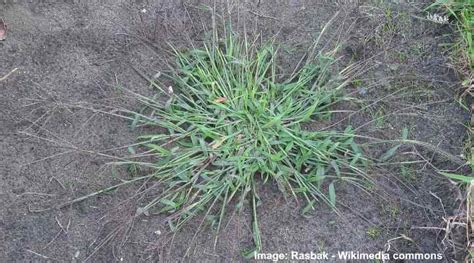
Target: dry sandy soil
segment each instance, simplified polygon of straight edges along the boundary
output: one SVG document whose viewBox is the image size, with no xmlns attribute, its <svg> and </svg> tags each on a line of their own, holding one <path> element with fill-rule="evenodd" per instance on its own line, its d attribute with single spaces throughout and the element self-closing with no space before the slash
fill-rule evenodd
<svg viewBox="0 0 474 263">
<path fill-rule="evenodd" d="M 174 236 L 167 233 L 169 229 L 160 215 L 150 215 L 132 219 L 139 201 L 129 199 L 141 185 L 127 187 L 58 209 L 57 205 L 109 186 L 130 175 L 120 170 L 114 173 L 105 165 L 110 159 L 96 152 L 133 143 L 137 135 L 124 120 L 77 106 L 85 103 L 138 109 L 138 105 L 124 95 L 117 87 L 122 86 L 146 95 L 153 92 L 133 68 L 137 68 L 151 76 L 163 69 L 162 57 L 166 57 L 167 43 L 185 48 L 190 40 L 199 42 L 209 25 L 209 14 L 202 7 L 212 1 L 135 0 L 69 1 L 5 1 L 0 1 L 0 17 L 8 23 L 9 32 L 5 41 L 0 42 L 0 77 L 18 67 L 16 71 L 0 84 L 0 262 L 30 262 L 81 261 L 98 262 L 177 261 L 208 262 L 245 261 L 240 252 L 252 246 L 250 219 L 248 211 L 233 215 L 214 248 L 214 231 L 207 226 L 194 238 L 199 219 Z M 422 10 L 426 5 L 426 1 L 377 1 L 243 0 L 227 2 L 233 13 L 266 38 L 274 36 L 284 48 L 283 60 L 286 67 L 294 66 L 298 58 L 318 35 L 326 22 L 340 9 L 341 13 L 332 32 L 341 26 L 344 62 L 367 61 L 367 71 L 348 89 L 357 90 L 362 103 L 351 107 L 364 108 L 348 120 L 360 133 L 386 139 L 399 139 L 402 128 L 409 127 L 411 139 L 427 142 L 456 156 L 461 155 L 467 115 L 454 99 L 458 88 L 456 76 L 447 66 L 449 60 L 443 44 L 449 43 L 452 27 L 427 21 Z M 456 187 L 434 173 L 432 165 L 446 170 L 460 166 L 459 160 L 449 160 L 422 147 L 402 146 L 392 161 L 421 161 L 415 164 L 391 165 L 375 168 L 372 173 L 379 183 L 372 195 L 364 194 L 350 186 L 341 186 L 338 192 L 342 217 L 322 205 L 309 217 L 300 216 L 301 207 L 290 200 L 285 200 L 271 184 L 266 185 L 259 212 L 264 253 L 354 250 L 365 252 L 375 252 L 390 248 L 389 252 L 443 253 L 445 262 L 453 255 L 441 242 L 444 234 L 440 228 L 444 217 L 457 214 Z M 369 154 L 376 157 L 384 152 L 384 147 L 372 147 Z M 107 154 L 126 155 L 126 150 Z M 217 3 L 218 12 L 226 5 Z"/>
</svg>

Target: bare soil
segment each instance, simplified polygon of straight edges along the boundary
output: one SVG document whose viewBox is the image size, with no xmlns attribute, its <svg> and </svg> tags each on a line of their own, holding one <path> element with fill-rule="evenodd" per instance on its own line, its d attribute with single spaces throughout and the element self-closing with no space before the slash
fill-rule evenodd
<svg viewBox="0 0 474 263">
<path fill-rule="evenodd" d="M 0 1 L 0 16 L 8 25 L 7 39 L 0 42 L 0 78 L 17 67 L 19 69 L 0 83 L 0 262 L 31 262 L 78 261 L 101 262 L 174 261 L 209 262 L 245 261 L 240 252 L 252 246 L 250 211 L 232 215 L 214 247 L 215 233 L 207 223 L 196 236 L 199 219 L 173 237 L 162 216 L 151 215 L 132 220 L 139 202 L 129 199 L 142 185 L 131 186 L 58 209 L 57 205 L 109 186 L 130 175 L 124 171 L 113 172 L 106 164 L 111 159 L 96 152 L 133 143 L 138 132 L 131 131 L 127 122 L 107 114 L 92 111 L 78 105 L 109 105 L 137 110 L 138 106 L 116 87 L 122 86 L 143 94 L 154 94 L 134 68 L 152 76 L 164 68 L 162 59 L 167 57 L 168 43 L 185 48 L 189 40 L 199 42 L 210 26 L 208 13 L 201 6 L 212 5 L 212 1 L 135 0 L 68 1 Z M 467 114 L 455 100 L 459 82 L 448 66 L 449 58 L 443 44 L 451 42 L 452 27 L 427 21 L 422 10 L 428 1 L 348 1 L 260 0 L 256 1 L 229 1 L 229 7 L 265 38 L 275 35 L 282 46 L 284 67 L 291 68 L 336 12 L 341 11 L 341 19 L 337 19 L 326 40 L 341 36 L 343 63 L 367 61 L 367 71 L 349 88 L 363 103 L 342 106 L 361 111 L 347 120 L 360 134 L 386 139 L 398 139 L 404 126 L 410 129 L 410 138 L 429 143 L 455 156 L 461 155 Z M 371 196 L 348 185 L 337 188 L 342 217 L 321 204 L 309 218 L 301 215 L 302 205 L 283 198 L 274 185 L 266 184 L 259 211 L 264 253 L 324 251 L 334 253 L 341 250 L 435 253 L 443 253 L 445 263 L 454 255 L 441 243 L 444 233 L 441 229 L 444 218 L 457 213 L 456 187 L 435 173 L 433 168 L 454 169 L 463 164 L 419 146 L 402 146 L 392 161 L 422 161 L 415 164 L 398 164 L 374 168 L 371 173 L 379 183 Z M 388 144 L 368 148 L 370 156 L 378 157 L 388 149 Z M 126 150 L 112 151 L 114 155 L 126 155 Z M 222 11 L 226 4 L 218 2 L 217 9 Z"/>
</svg>

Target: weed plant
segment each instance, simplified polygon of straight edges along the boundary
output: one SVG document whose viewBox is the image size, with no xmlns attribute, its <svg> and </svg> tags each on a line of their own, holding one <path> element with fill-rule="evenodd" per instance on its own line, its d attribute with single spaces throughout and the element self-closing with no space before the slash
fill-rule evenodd
<svg viewBox="0 0 474 263">
<path fill-rule="evenodd" d="M 216 37 L 197 48 L 184 51 L 173 49 L 176 60 L 169 74 L 162 74 L 162 80 L 151 81 L 160 94 L 154 98 L 139 97 L 145 108 L 134 114 L 133 127 L 158 127 L 166 129 L 165 133 L 159 132 L 138 136 L 139 143 L 145 152 L 154 155 L 156 161 L 152 167 L 152 176 L 164 186 L 162 194 L 140 209 L 141 213 L 153 209 L 168 215 L 169 223 L 172 230 L 178 229 L 198 214 L 215 218 L 217 234 L 221 228 L 224 217 L 232 209 L 241 210 L 246 204 L 251 207 L 253 235 L 255 247 L 248 255 L 262 248 L 258 219 L 259 184 L 271 181 L 276 184 L 283 195 L 306 201 L 305 213 L 311 210 L 316 201 L 323 202 L 334 208 L 336 204 L 336 183 L 346 181 L 362 187 L 367 178 L 363 168 L 368 162 L 360 148 L 354 141 L 354 134 L 350 126 L 338 131 L 304 129 L 304 124 L 331 118 L 333 105 L 347 98 L 342 90 L 349 80 L 334 71 L 334 51 L 323 53 L 317 51 L 317 42 L 309 51 L 306 57 L 291 74 L 282 74 L 278 64 L 278 49 L 273 42 L 259 44 L 258 38 L 251 42 L 247 38 L 224 32 L 219 42 Z M 174 85 L 166 87 L 163 83 L 165 78 Z M 165 102 L 156 98 L 164 96 L 168 98 Z"/>
</svg>

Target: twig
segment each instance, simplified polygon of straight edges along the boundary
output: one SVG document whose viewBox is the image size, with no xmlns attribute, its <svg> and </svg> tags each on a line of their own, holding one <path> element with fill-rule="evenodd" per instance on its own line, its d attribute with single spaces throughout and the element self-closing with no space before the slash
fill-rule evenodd
<svg viewBox="0 0 474 263">
<path fill-rule="evenodd" d="M 443 210 L 444 216 L 447 217 L 447 216 L 444 204 L 443 205 L 442 199 L 435 194 L 431 191 L 429 191 L 430 195 L 431 195 L 437 199 L 441 205 Z"/>
<path fill-rule="evenodd" d="M 2 81 L 6 79 L 12 74 L 16 71 L 18 70 L 18 68 L 14 68 L 14 69 L 4 76 L 5 77 L 0 78 L 0 81 Z"/>
<path fill-rule="evenodd" d="M 24 250 L 35 255 L 41 257 L 45 259 L 51 259 L 48 257 L 43 255 L 28 249 L 26 249 Z"/>
<path fill-rule="evenodd" d="M 279 19 L 275 17 L 265 15 L 257 13 L 257 12 L 250 10 L 249 11 L 249 12 L 259 17 L 270 19 L 276 20 L 279 21 Z"/>
</svg>

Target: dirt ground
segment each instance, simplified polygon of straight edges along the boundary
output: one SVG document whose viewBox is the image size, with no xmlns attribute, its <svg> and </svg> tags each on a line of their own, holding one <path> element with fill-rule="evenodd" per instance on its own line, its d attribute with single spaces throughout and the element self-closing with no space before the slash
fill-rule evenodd
<svg viewBox="0 0 474 263">
<path fill-rule="evenodd" d="M 138 204 L 128 199 L 141 185 L 125 188 L 58 209 L 53 208 L 67 201 L 107 187 L 128 175 L 120 170 L 117 176 L 106 164 L 110 159 L 96 152 L 133 143 L 137 135 L 124 120 L 77 105 L 109 105 L 134 109 L 138 106 L 116 87 L 122 86 L 146 95 L 152 92 L 145 81 L 134 71 L 134 67 L 152 76 L 162 69 L 168 43 L 185 48 L 188 40 L 199 41 L 210 25 L 208 14 L 201 6 L 212 5 L 212 1 L 134 0 L 64 1 L 0 1 L 0 16 L 8 25 L 7 40 L 0 42 L 0 78 L 17 67 L 16 71 L 0 84 L 0 262 L 66 262 L 75 261 L 104 262 L 173 261 L 209 262 L 245 261 L 240 252 L 252 246 L 250 217 L 248 211 L 232 215 L 214 248 L 214 232 L 208 226 L 195 236 L 199 219 L 174 236 L 167 233 L 167 225 L 159 215 L 144 216 L 131 221 Z M 342 53 L 344 62 L 368 61 L 365 72 L 349 87 L 362 102 L 356 106 L 363 109 L 347 120 L 361 134 L 386 139 L 398 139 L 404 126 L 410 129 L 410 138 L 429 143 L 458 157 L 461 153 L 468 115 L 454 99 L 458 88 L 456 75 L 449 68 L 448 52 L 443 45 L 451 40 L 452 27 L 425 20 L 423 10 L 427 1 L 365 1 L 243 0 L 218 2 L 217 9 L 229 8 L 248 21 L 248 26 L 268 37 L 275 35 L 284 48 L 283 60 L 289 68 L 318 35 L 325 23 L 340 9 L 344 19 L 335 20 L 335 28 L 341 27 Z M 309 217 L 302 217 L 299 204 L 282 198 L 275 186 L 266 185 L 259 212 L 264 253 L 325 251 L 335 253 L 340 250 L 436 253 L 444 253 L 444 262 L 453 257 L 441 242 L 444 234 L 440 228 L 444 218 L 457 213 L 456 187 L 434 173 L 433 168 L 455 169 L 463 163 L 458 160 L 449 160 L 422 147 L 402 146 L 393 161 L 420 161 L 374 168 L 372 173 L 379 183 L 372 195 L 367 195 L 350 186 L 341 186 L 338 192 L 342 217 L 322 205 Z M 387 145 L 368 148 L 371 156 L 378 157 L 386 150 Z M 115 155 L 124 155 L 127 151 L 114 151 Z"/>
</svg>

